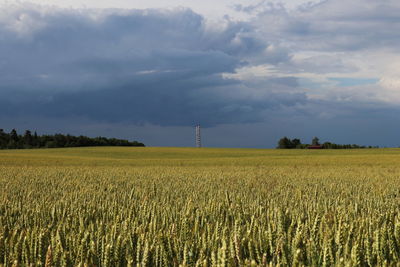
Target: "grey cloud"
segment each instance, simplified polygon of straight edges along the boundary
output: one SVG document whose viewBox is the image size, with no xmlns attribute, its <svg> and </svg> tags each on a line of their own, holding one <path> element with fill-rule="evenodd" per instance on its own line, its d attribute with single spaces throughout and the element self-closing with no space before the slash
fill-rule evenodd
<svg viewBox="0 0 400 267">
<path fill-rule="evenodd" d="M 312 3 L 304 5 L 295 10 L 287 10 L 281 5 L 273 5 L 267 1 L 262 1 L 256 6 L 249 6 L 250 10 L 257 10 L 258 19 L 253 22 L 264 32 L 266 40 L 280 40 L 285 43 L 289 43 L 294 51 L 308 50 L 309 51 L 351 51 L 383 47 L 397 50 L 400 39 L 395 33 L 400 30 L 400 18 L 398 15 L 400 11 L 400 5 L 398 1 L 384 0 L 386 1 L 366 0 L 356 0 L 352 1 L 340 0 L 327 0 L 316 3 Z M 243 6 L 242 10 L 248 12 Z"/>
<path fill-rule="evenodd" d="M 259 99 L 249 96 L 229 97 L 225 94 L 235 93 L 235 84 L 228 86 L 224 83 L 222 88 L 214 85 L 220 82 L 218 77 L 214 84 L 208 76 L 195 81 L 177 83 L 166 80 L 161 87 L 159 79 L 157 83 L 147 83 L 143 86 L 133 87 L 129 85 L 111 90 L 104 89 L 95 91 L 64 92 L 53 95 L 51 99 L 47 100 L 25 92 L 25 101 L 14 103 L 0 101 L 2 108 L 2 115 L 26 116 L 32 114 L 45 117 L 62 118 L 67 118 L 72 116 L 89 118 L 95 121 L 112 122 L 127 122 L 137 124 L 143 124 L 148 123 L 165 126 L 188 126 L 200 121 L 206 127 L 227 123 L 245 123 L 263 121 L 265 111 L 279 109 L 283 106 L 292 106 L 306 102 L 306 95 L 297 93 L 270 93 Z M 169 88 L 163 91 L 159 88 Z M 213 87 L 207 87 L 211 83 Z M 191 86 L 190 90 L 186 89 Z"/>
<path fill-rule="evenodd" d="M 224 28 L 214 31 L 207 30 L 204 18 L 188 9 L 167 10 L 83 10 L 79 11 L 58 9 L 43 10 L 39 7 L 15 7 L 0 14 L 0 32 L 8 37 L 0 40 L 1 53 L 0 58 L 0 111 L 2 116 L 35 116 L 65 119 L 72 117 L 85 117 L 91 120 L 116 123 L 121 122 L 170 126 L 185 126 L 200 122 L 205 126 L 213 126 L 224 123 L 243 123 L 263 121 L 265 111 L 304 102 L 307 97 L 303 94 L 274 91 L 266 87 L 262 98 L 256 98 L 247 92 L 252 90 L 238 80 L 224 78 L 222 73 L 234 73 L 236 69 L 250 63 L 256 55 L 264 52 L 268 45 L 259 39 L 252 24 L 242 22 L 234 22 L 226 18 Z M 276 62 L 287 57 L 282 50 L 270 50 L 270 60 Z"/>
<path fill-rule="evenodd" d="M 320 55 L 318 56 L 311 56 L 307 58 L 300 60 L 297 62 L 293 62 L 293 66 L 298 69 L 300 68 L 304 70 L 309 72 L 321 74 L 328 73 L 346 73 L 357 72 L 358 68 L 349 64 L 344 63 L 342 59 L 336 56 L 332 55 Z"/>
</svg>

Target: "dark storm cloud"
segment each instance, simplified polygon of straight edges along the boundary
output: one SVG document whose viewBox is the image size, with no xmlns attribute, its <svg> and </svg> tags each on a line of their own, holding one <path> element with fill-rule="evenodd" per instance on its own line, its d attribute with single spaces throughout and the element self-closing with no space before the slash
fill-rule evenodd
<svg viewBox="0 0 400 267">
<path fill-rule="evenodd" d="M 159 125 L 191 125 L 200 120 L 206 127 L 224 123 L 236 123 L 262 121 L 263 111 L 283 105 L 294 105 L 305 100 L 305 94 L 270 92 L 260 100 L 244 92 L 247 88 L 240 81 L 223 77 L 222 73 L 233 73 L 236 68 L 247 65 L 255 55 L 263 52 L 267 45 L 258 39 L 252 26 L 248 23 L 225 20 L 225 25 L 219 29 L 207 30 L 203 17 L 187 9 L 169 10 L 109 10 L 105 11 L 87 10 L 78 11 L 54 9 L 46 10 L 33 7 L 14 7 L 1 15 L 0 31 L 4 37 L 0 39 L 0 98 L 0 111 L 3 116 L 33 116 L 67 118 L 73 116 L 85 117 L 96 121 L 119 122 L 123 121 L 138 124 L 149 123 Z M 273 63 L 288 58 L 282 50 L 270 51 L 269 57 Z M 285 81 L 271 81 L 277 85 Z"/>
<path fill-rule="evenodd" d="M 304 103 L 308 100 L 305 95 L 300 93 L 270 93 L 259 99 L 246 95 L 241 95 L 237 92 L 242 90 L 235 81 L 230 84 L 219 77 L 206 76 L 188 80 L 172 81 L 170 75 L 165 79 L 159 77 L 154 81 L 141 81 L 129 82 L 125 85 L 115 86 L 111 91 L 107 88 L 102 89 L 55 93 L 49 98 L 41 97 L 38 93 L 26 92 L 22 95 L 12 93 L 8 94 L 19 101 L 0 101 L 2 107 L 3 115 L 12 115 L 25 116 L 33 114 L 44 117 L 56 118 L 81 117 L 86 117 L 94 120 L 110 122 L 132 122 L 138 124 L 150 123 L 165 126 L 192 125 L 200 120 L 204 126 L 213 126 L 224 123 L 244 123 L 264 121 L 263 111 L 278 109 L 283 106 L 293 106 L 300 103 Z"/>
</svg>

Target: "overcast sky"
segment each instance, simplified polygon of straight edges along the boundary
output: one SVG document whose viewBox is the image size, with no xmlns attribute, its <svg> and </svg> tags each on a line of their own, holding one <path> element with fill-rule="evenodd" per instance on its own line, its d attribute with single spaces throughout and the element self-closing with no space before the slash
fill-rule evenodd
<svg viewBox="0 0 400 267">
<path fill-rule="evenodd" d="M 52 0 L 10 1 L 0 0 L 0 128 L 24 130 L 31 129 L 43 133 L 59 132 L 80 135 L 117 137 L 141 141 L 150 146 L 194 146 L 194 125 L 200 123 L 203 127 L 203 144 L 212 147 L 275 147 L 279 138 L 283 136 L 300 138 L 309 143 L 314 135 L 325 141 L 366 145 L 400 146 L 400 75 L 400 2 L 392 0 L 333 0 L 317 1 L 195 0 L 113 0 Z"/>
</svg>

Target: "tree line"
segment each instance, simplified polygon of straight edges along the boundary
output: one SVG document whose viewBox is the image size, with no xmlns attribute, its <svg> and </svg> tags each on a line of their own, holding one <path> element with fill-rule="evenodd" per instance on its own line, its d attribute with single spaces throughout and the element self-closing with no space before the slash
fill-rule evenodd
<svg viewBox="0 0 400 267">
<path fill-rule="evenodd" d="M 304 149 L 311 148 L 332 149 L 353 149 L 374 148 L 378 148 L 378 146 L 362 146 L 354 144 L 337 144 L 329 142 L 325 142 L 321 144 L 319 141 L 319 138 L 315 137 L 312 140 L 311 144 L 303 144 L 300 139 L 296 138 L 294 139 L 290 139 L 286 137 L 284 137 L 279 140 L 277 148 L 280 149 Z"/>
<path fill-rule="evenodd" d="M 85 136 L 76 136 L 60 134 L 48 135 L 38 135 L 36 131 L 32 134 L 31 130 L 26 130 L 23 135 L 18 134 L 15 129 L 11 130 L 10 133 L 6 133 L 3 129 L 0 129 L 0 149 L 19 149 L 42 148 L 52 148 L 75 147 L 105 146 L 138 146 L 142 147 L 145 146 L 144 144 L 136 141 L 131 141 L 113 138 L 100 137 L 92 138 Z"/>
</svg>

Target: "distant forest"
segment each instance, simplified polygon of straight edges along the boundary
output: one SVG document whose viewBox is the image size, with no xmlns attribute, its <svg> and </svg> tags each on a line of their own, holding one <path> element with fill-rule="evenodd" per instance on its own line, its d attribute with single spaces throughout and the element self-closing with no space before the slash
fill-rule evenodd
<svg viewBox="0 0 400 267">
<path fill-rule="evenodd" d="M 75 147 L 105 146 L 133 146 L 144 147 L 144 144 L 136 141 L 131 141 L 112 138 L 108 138 L 102 137 L 91 138 L 86 136 L 76 136 L 60 134 L 48 135 L 39 135 L 35 132 L 33 133 L 29 130 L 25 131 L 24 135 L 19 135 L 15 129 L 11 130 L 11 132 L 7 133 L 2 129 L 0 129 L 0 149 L 20 149 L 43 148 L 52 148 Z"/>
<path fill-rule="evenodd" d="M 321 144 L 319 141 L 319 138 L 315 137 L 312 139 L 312 143 L 310 144 L 303 144 L 300 139 L 294 138 L 296 139 L 290 139 L 286 137 L 284 137 L 279 140 L 277 149 L 352 149 L 373 148 L 380 148 L 377 146 L 362 146 L 354 144 L 337 144 L 329 142 L 325 142 Z"/>
</svg>

